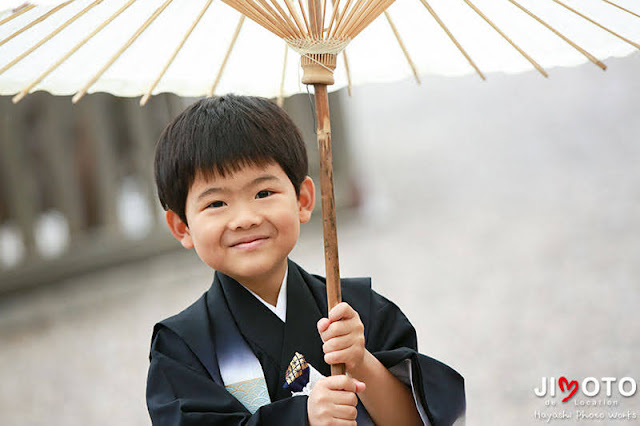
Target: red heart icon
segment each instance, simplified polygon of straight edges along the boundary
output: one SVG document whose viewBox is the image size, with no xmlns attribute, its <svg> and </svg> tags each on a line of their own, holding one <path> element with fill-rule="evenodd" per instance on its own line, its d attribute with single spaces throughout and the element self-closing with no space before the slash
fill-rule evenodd
<svg viewBox="0 0 640 426">
<path fill-rule="evenodd" d="M 568 392 L 572 387 L 573 389 L 569 394 L 569 395 L 562 400 L 562 402 L 566 402 L 568 400 L 577 392 L 578 388 L 578 383 L 576 380 L 572 380 L 570 383 L 566 377 L 562 376 L 561 378 L 560 376 L 558 383 L 560 388 L 562 392 L 565 392 L 565 385 Z"/>
</svg>

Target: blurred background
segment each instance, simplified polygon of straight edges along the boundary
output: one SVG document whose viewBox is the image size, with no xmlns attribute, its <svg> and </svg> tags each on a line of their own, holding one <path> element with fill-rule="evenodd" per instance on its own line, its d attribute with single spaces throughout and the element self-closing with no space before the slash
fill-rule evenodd
<svg viewBox="0 0 640 426">
<path fill-rule="evenodd" d="M 568 412 L 635 412 L 640 420 L 640 394 L 622 398 L 614 385 L 615 408 L 562 406 L 548 408 L 533 392 L 543 377 L 631 377 L 640 382 L 640 167 L 640 54 L 608 60 L 606 73 L 591 65 L 551 69 L 549 80 L 533 72 L 516 75 L 490 74 L 484 83 L 476 75 L 458 78 L 426 77 L 419 87 L 413 81 L 355 88 L 350 98 L 343 90 L 331 95 L 341 272 L 343 276 L 372 276 L 374 288 L 398 304 L 417 328 L 421 351 L 452 366 L 466 378 L 469 425 L 539 424 L 539 413 Z M 70 99 L 37 92 L 16 105 L 0 97 L 0 425 L 149 425 L 144 394 L 152 325 L 186 307 L 208 289 L 214 273 L 171 238 L 166 229 L 151 176 L 154 144 L 164 125 L 193 100 L 167 95 L 154 96 L 146 108 L 139 108 L 136 100 L 95 93 L 72 107 Z M 290 257 L 311 272 L 324 275 L 321 223 L 318 210 Z M 307 94 L 287 98 L 284 105 L 305 132 L 314 175 L 317 165 L 311 103 Z"/>
</svg>

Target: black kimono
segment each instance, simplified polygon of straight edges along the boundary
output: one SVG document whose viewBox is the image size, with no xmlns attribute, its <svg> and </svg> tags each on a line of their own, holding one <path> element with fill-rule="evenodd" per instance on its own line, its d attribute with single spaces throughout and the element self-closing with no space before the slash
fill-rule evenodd
<svg viewBox="0 0 640 426">
<path fill-rule="evenodd" d="M 307 361 L 323 375 L 330 376 L 330 368 L 324 361 L 322 342 L 316 327 L 316 322 L 327 314 L 325 278 L 311 275 L 289 260 L 287 283 L 287 299 L 286 324 L 243 287 L 226 275 L 216 272 L 211 288 L 192 305 L 177 315 L 156 324 L 153 331 L 147 387 L 147 404 L 154 425 L 307 425 L 307 396 L 291 396 L 291 392 L 283 387 L 285 372 L 295 352 L 303 353 Z M 342 298 L 357 311 L 365 328 L 365 347 L 389 369 L 410 361 L 412 388 L 430 423 L 435 426 L 451 424 L 464 417 L 465 401 L 463 378 L 451 368 L 429 357 L 417 353 L 417 342 L 415 330 L 399 308 L 370 288 L 370 279 L 342 279 Z M 272 403 L 262 406 L 253 414 L 225 389 L 216 355 L 214 329 L 234 324 L 260 362 Z"/>
</svg>

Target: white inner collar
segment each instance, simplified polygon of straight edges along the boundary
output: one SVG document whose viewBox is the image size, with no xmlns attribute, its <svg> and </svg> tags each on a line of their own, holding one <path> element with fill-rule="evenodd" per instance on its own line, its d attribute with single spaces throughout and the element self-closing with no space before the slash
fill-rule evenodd
<svg viewBox="0 0 640 426">
<path fill-rule="evenodd" d="M 275 314 L 277 315 L 282 322 L 286 322 L 287 295 L 287 285 L 288 269 L 288 265 L 285 271 L 284 278 L 279 291 L 276 303 L 276 306 L 274 306 L 264 300 L 256 293 L 249 289 L 243 285 L 249 292 L 268 308 Z"/>
</svg>

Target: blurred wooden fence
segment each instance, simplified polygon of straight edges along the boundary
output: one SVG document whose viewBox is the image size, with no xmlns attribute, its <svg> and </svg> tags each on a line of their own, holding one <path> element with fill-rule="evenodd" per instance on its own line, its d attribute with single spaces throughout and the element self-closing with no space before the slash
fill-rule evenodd
<svg viewBox="0 0 640 426">
<path fill-rule="evenodd" d="M 93 94 L 74 106 L 68 97 L 55 97 L 45 93 L 36 93 L 15 106 L 8 97 L 0 98 L 0 235 L 0 293 L 52 281 L 122 261 L 140 258 L 175 246 L 166 232 L 155 232 L 161 225 L 152 176 L 152 161 L 155 142 L 164 125 L 184 107 L 184 101 L 175 96 L 163 95 L 155 97 L 146 108 L 140 108 L 136 99 L 117 98 L 106 94 Z M 144 229 L 134 229 L 136 223 L 127 224 L 127 197 L 137 197 L 138 206 L 146 206 L 146 222 L 138 224 Z M 129 194 L 122 192 L 124 182 L 129 183 Z"/>
<path fill-rule="evenodd" d="M 40 92 L 29 96 L 17 105 L 12 104 L 9 97 L 0 97 L 0 295 L 33 286 L 46 284 L 117 263 L 139 259 L 164 251 L 180 247 L 170 236 L 165 226 L 160 205 L 157 199 L 152 168 L 155 144 L 163 127 L 191 101 L 167 94 L 153 97 L 145 108 L 138 107 L 138 99 L 117 98 L 106 94 L 95 94 L 85 97 L 75 106 L 68 97 L 57 97 Z M 342 131 L 340 105 L 333 95 L 332 100 L 332 124 L 334 147 L 337 205 L 353 204 L 354 199 L 353 180 L 347 176 L 348 150 L 340 143 Z M 285 107 L 302 129 L 309 148 L 311 175 L 317 175 L 317 151 L 310 104 L 307 94 L 286 99 Z"/>
</svg>

